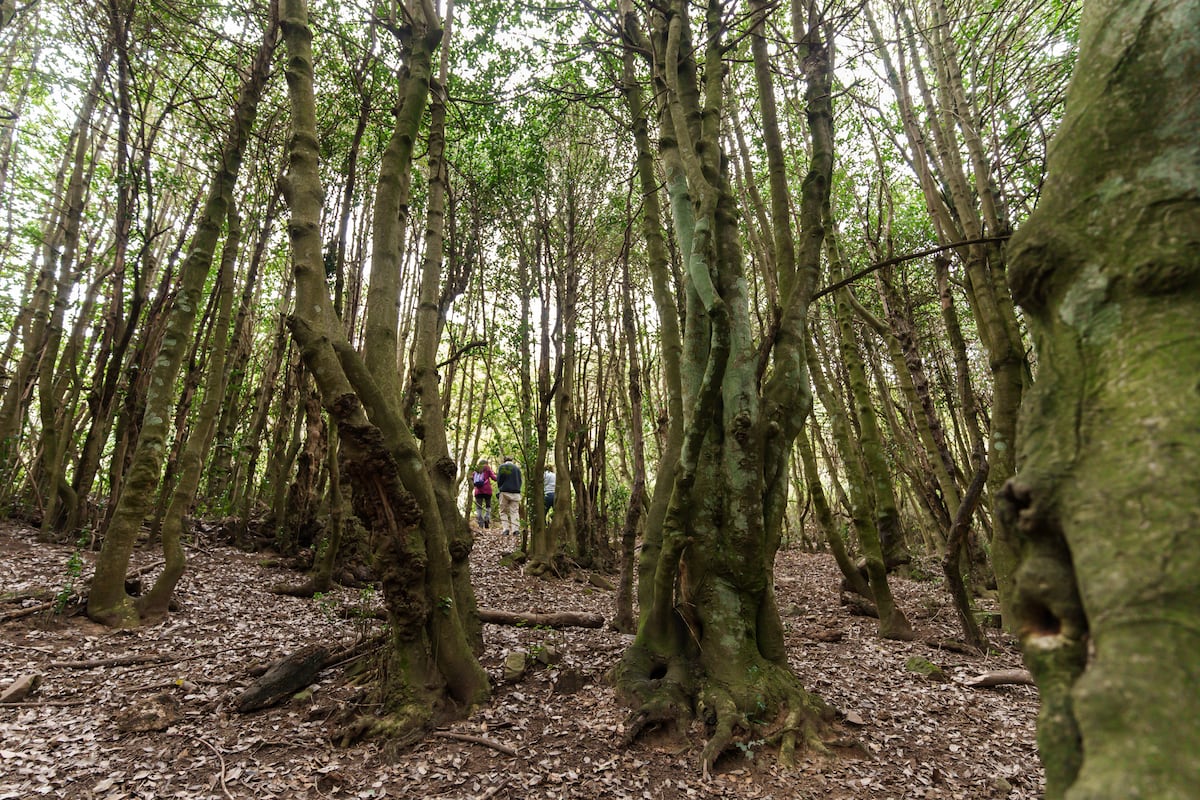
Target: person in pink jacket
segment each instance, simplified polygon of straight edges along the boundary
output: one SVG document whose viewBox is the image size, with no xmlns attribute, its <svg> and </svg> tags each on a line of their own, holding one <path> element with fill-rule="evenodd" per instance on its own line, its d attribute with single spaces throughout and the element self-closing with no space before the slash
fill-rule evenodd
<svg viewBox="0 0 1200 800">
<path fill-rule="evenodd" d="M 490 528 L 491 507 L 493 494 L 492 482 L 498 478 L 496 474 L 491 468 L 487 459 L 480 461 L 477 468 L 472 474 L 472 482 L 474 489 L 474 498 L 477 524 L 483 528 Z"/>
</svg>

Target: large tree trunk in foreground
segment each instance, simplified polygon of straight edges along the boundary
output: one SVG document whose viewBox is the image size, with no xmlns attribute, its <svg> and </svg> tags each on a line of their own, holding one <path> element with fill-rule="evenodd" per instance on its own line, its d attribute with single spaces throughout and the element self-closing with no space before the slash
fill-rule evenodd
<svg viewBox="0 0 1200 800">
<path fill-rule="evenodd" d="M 288 51 L 287 76 L 292 116 L 290 163 L 285 195 L 291 211 L 289 227 L 296 279 L 297 313 L 288 323 L 321 394 L 323 405 L 338 428 L 342 469 L 352 490 L 353 507 L 369 533 L 388 615 L 389 635 L 380 660 L 380 678 L 374 689 L 382 715 L 361 718 L 343 741 L 363 733 L 408 737 L 487 698 L 488 678 L 473 655 L 468 631 L 476 624 L 473 597 L 457 593 L 446 529 L 440 514 L 437 493 L 416 439 L 401 417 L 397 398 L 382 391 L 378 381 L 347 341 L 341 322 L 334 313 L 326 284 L 319 228 L 323 192 L 319 176 L 311 37 L 305 0 L 282 0 L 281 19 Z M 407 41 L 413 49 L 423 48 L 424 80 L 428 79 L 429 54 L 440 38 L 431 2 L 415 4 L 410 19 L 424 21 Z M 419 61 L 411 52 L 410 64 Z"/>
<path fill-rule="evenodd" d="M 1085 6 L 1079 62 L 1067 98 L 1066 115 L 1050 156 L 1049 177 L 1040 207 L 1014 240 L 1012 284 L 1036 337 L 1041 370 L 1021 419 L 1020 470 L 1007 486 L 1000 508 L 1016 525 L 1022 542 L 1015 608 L 1025 657 L 1042 694 L 1038 744 L 1047 773 L 1047 798 L 1195 798 L 1200 781 L 1200 672 L 1200 537 L 1200 396 L 1200 328 L 1200 93 L 1200 5 L 1193 2 L 1099 1 Z"/>
</svg>

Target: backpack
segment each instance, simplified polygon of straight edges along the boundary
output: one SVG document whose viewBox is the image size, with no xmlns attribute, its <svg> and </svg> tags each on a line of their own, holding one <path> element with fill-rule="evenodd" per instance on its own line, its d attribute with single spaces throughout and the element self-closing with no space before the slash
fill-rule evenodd
<svg viewBox="0 0 1200 800">
<path fill-rule="evenodd" d="M 482 488 L 485 483 L 485 477 L 484 473 L 479 471 L 475 471 L 472 476 L 473 485 L 478 488 Z"/>
</svg>

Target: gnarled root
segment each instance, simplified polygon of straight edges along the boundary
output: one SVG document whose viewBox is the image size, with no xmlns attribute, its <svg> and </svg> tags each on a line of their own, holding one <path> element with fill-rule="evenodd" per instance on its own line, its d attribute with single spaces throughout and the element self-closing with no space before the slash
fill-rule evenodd
<svg viewBox="0 0 1200 800">
<path fill-rule="evenodd" d="M 636 646 L 627 651 L 623 660 L 614 670 L 613 681 L 622 700 L 634 710 L 625 721 L 623 745 L 628 746 L 647 730 L 669 724 L 673 726 L 676 734 L 681 736 L 694 715 L 692 704 L 692 682 L 683 658 L 671 658 L 651 653 L 648 648 Z"/>
<path fill-rule="evenodd" d="M 780 764 L 794 766 L 797 748 L 815 753 L 828 752 L 823 741 L 837 712 L 803 688 L 791 670 L 772 662 L 760 661 L 737 673 L 745 677 L 743 681 L 731 681 L 727 672 L 723 680 L 713 676 L 696 676 L 697 663 L 682 656 L 656 655 L 637 645 L 629 649 L 614 674 L 614 682 L 623 700 L 634 709 L 627 719 L 623 743 L 626 747 L 648 730 L 658 726 L 674 725 L 677 732 L 683 735 L 689 722 L 699 716 L 711 733 L 700 754 L 700 770 L 709 777 L 718 759 L 733 746 L 778 745 Z"/>
<path fill-rule="evenodd" d="M 787 767 L 794 766 L 797 745 L 803 750 L 820 753 L 828 752 L 821 735 L 827 731 L 835 715 L 834 711 L 819 698 L 804 690 L 789 671 L 772 666 L 761 671 L 758 677 L 734 693 L 710 684 L 705 691 L 700 705 L 712 727 L 712 733 L 701 754 L 701 770 L 707 776 L 720 756 L 733 745 L 758 744 L 777 746 L 779 763 Z M 775 722 L 770 723 L 755 719 L 756 714 L 770 713 Z M 748 707 L 748 697 L 756 698 L 753 707 Z"/>
<path fill-rule="evenodd" d="M 374 738 L 386 738 L 391 746 L 402 748 L 419 740 L 431 724 L 432 714 L 429 709 L 415 706 L 407 706 L 383 717 L 367 715 L 359 715 L 334 735 L 334 739 L 344 748 L 364 740 Z"/>
<path fill-rule="evenodd" d="M 702 750 L 700 759 L 703 778 L 708 779 L 718 757 L 733 743 L 735 727 L 740 727 L 748 731 L 752 727 L 747 718 L 738 708 L 732 696 L 723 689 L 710 688 L 702 700 L 701 709 L 715 716 L 714 731 Z"/>
</svg>

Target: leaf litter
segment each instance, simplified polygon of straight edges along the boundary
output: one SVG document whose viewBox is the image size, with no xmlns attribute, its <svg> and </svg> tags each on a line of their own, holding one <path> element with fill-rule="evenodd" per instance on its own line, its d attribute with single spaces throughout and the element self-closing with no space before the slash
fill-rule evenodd
<svg viewBox="0 0 1200 800">
<path fill-rule="evenodd" d="M 329 609 L 360 606 L 365 598 L 355 589 L 337 588 L 319 602 L 268 593 L 270 585 L 298 578 L 258 556 L 206 541 L 189 552 L 189 567 L 175 594 L 181 609 L 161 625 L 113 632 L 77 614 L 40 613 L 0 624 L 0 691 L 25 674 L 42 675 L 39 690 L 23 703 L 0 705 L 0 800 L 48 797 L 129 800 L 144 798 L 470 798 L 512 800 L 730 798 L 797 799 L 1038 798 L 1044 782 L 1035 747 L 1036 689 L 1025 685 L 973 690 L 960 682 L 983 671 L 1021 666 L 1013 639 L 991 630 L 992 652 L 980 657 L 929 645 L 958 635 L 953 610 L 939 583 L 895 579 L 894 592 L 919 633 L 914 643 L 879 640 L 872 619 L 852 615 L 839 602 L 837 567 L 828 555 L 785 550 L 777 558 L 777 591 L 792 665 L 805 685 L 841 711 L 847 739 L 827 755 L 807 754 L 791 771 L 777 766 L 773 754 L 748 742 L 721 758 L 711 778 L 702 779 L 697 760 L 705 732 L 694 724 L 684 742 L 650 734 L 627 749 L 619 746 L 625 713 L 604 677 L 631 639 L 608 629 L 544 629 L 486 624 L 481 661 L 493 679 L 493 699 L 467 718 L 399 753 L 377 741 L 340 749 L 330 741 L 334 717 L 361 696 L 336 667 L 322 673 L 310 690 L 280 706 L 242 716 L 232 703 L 252 678 L 251 666 L 264 666 L 313 642 L 350 644 L 365 630 L 362 616 L 345 620 Z M 472 566 L 479 605 L 521 612 L 593 612 L 612 619 L 614 596 L 580 578 L 551 581 L 529 578 L 499 562 L 513 544 L 492 531 L 478 531 Z M 6 524 L 0 528 L 0 615 L 43 602 L 61 589 L 73 547 L 40 544 L 34 530 Z M 536 662 L 515 682 L 502 681 L 507 655 L 554 649 L 561 658 L 548 667 Z M 950 679 L 939 682 L 905 669 L 914 655 L 937 664 Z M 131 570 L 155 562 L 156 551 L 136 552 Z M 85 553 L 80 588 L 89 580 L 96 554 Z M 68 663 L 120 659 L 128 663 L 82 668 Z"/>
</svg>

